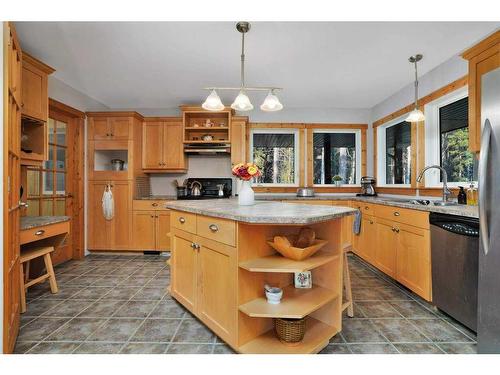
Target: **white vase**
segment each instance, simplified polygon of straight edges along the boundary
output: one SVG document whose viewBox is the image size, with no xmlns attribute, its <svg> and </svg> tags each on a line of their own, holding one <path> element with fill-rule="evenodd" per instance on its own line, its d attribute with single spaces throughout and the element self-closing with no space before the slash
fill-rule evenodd
<svg viewBox="0 0 500 375">
<path fill-rule="evenodd" d="M 242 181 L 241 189 L 239 190 L 238 201 L 239 205 L 246 206 L 253 205 L 255 202 L 254 196 L 254 192 L 251 186 L 251 182 L 249 181 Z"/>
</svg>

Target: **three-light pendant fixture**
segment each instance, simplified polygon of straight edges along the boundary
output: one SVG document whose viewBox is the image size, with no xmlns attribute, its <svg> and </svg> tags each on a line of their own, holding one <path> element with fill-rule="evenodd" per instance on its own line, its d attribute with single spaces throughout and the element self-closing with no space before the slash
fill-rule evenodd
<svg viewBox="0 0 500 375">
<path fill-rule="evenodd" d="M 262 111 L 271 112 L 282 110 L 283 106 L 276 95 L 276 91 L 282 90 L 282 88 L 276 87 L 249 87 L 245 86 L 245 77 L 244 73 L 245 65 L 245 54 L 244 45 L 245 35 L 250 29 L 250 22 L 237 22 L 236 28 L 241 34 L 242 38 L 241 49 L 241 56 L 240 87 L 206 87 L 205 89 L 210 91 L 210 93 L 201 107 L 210 111 L 222 111 L 225 107 L 216 91 L 229 90 L 240 91 L 230 107 L 237 111 L 249 111 L 254 108 L 247 94 L 248 91 L 267 91 L 268 93 L 264 101 L 260 107 Z"/>
<path fill-rule="evenodd" d="M 415 78 L 414 86 L 415 94 L 415 99 L 414 108 L 409 114 L 405 121 L 410 122 L 419 122 L 425 120 L 425 116 L 423 112 L 418 108 L 418 80 L 417 63 L 423 58 L 423 54 L 417 54 L 412 56 L 408 59 L 410 63 L 414 64 Z"/>
</svg>

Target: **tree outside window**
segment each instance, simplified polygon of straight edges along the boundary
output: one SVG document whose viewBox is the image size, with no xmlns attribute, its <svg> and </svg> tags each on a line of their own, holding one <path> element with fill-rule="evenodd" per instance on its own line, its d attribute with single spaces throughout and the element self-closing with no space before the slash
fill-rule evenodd
<svg viewBox="0 0 500 375">
<path fill-rule="evenodd" d="M 410 184 L 411 174 L 411 123 L 404 121 L 385 129 L 386 167 L 386 184 Z"/>
</svg>

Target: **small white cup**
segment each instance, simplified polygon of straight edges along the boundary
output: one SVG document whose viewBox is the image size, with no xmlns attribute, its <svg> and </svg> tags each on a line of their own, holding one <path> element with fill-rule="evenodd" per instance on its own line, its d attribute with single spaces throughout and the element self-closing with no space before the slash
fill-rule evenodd
<svg viewBox="0 0 500 375">
<path fill-rule="evenodd" d="M 267 297 L 267 302 L 270 304 L 279 304 L 281 299 L 283 295 L 283 292 L 281 288 L 274 287 L 269 291 L 265 290 L 266 299 Z"/>
</svg>

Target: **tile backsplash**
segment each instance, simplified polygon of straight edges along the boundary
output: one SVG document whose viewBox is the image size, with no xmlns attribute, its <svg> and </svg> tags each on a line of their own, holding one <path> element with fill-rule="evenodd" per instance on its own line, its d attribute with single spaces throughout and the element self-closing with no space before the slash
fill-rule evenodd
<svg viewBox="0 0 500 375">
<path fill-rule="evenodd" d="M 191 155 L 188 157 L 189 161 L 189 165 L 188 172 L 184 174 L 150 174 L 151 195 L 175 195 L 176 191 L 173 184 L 174 180 L 178 180 L 181 184 L 184 179 L 189 178 L 216 177 L 225 178 L 229 178 L 232 176 L 231 171 L 231 161 L 229 155 Z M 233 186 L 235 186 L 235 182 L 233 180 Z"/>
</svg>

